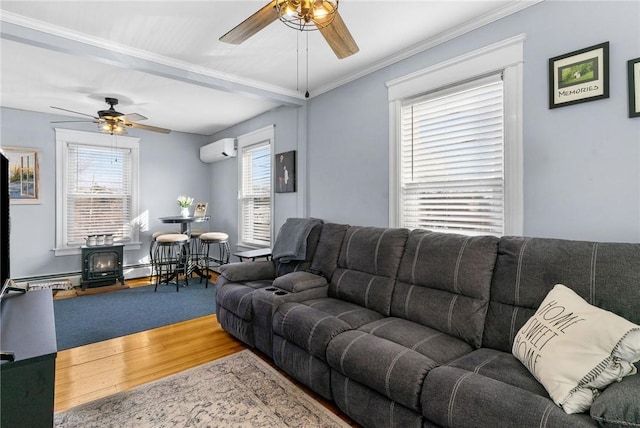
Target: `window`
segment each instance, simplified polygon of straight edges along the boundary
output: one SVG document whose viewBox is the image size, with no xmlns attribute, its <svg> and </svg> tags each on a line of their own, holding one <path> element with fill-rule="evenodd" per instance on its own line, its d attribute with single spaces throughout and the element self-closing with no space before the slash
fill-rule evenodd
<svg viewBox="0 0 640 428">
<path fill-rule="evenodd" d="M 129 247 L 139 248 L 138 230 L 135 224 L 138 208 L 137 196 L 138 192 L 138 138 L 56 129 L 57 159 L 57 208 L 56 255 L 79 254 L 79 248 L 90 235 L 113 235 L 115 240 L 125 243 Z"/>
<path fill-rule="evenodd" d="M 400 174 L 401 223 L 403 227 L 485 233 L 501 235 L 504 229 L 503 142 L 503 87 L 501 75 L 495 75 L 403 103 L 401 110 Z"/>
<path fill-rule="evenodd" d="M 273 125 L 253 133 L 238 137 L 239 165 L 239 245 L 251 247 L 267 247 L 271 245 L 272 223 L 272 157 L 271 144 L 273 140 L 274 130 Z"/>
<path fill-rule="evenodd" d="M 522 45 L 524 38 L 520 36 L 398 80 L 388 83 L 391 115 L 390 184 L 390 223 L 394 226 L 471 234 L 522 234 L 522 121 L 521 117 L 522 65 Z"/>
</svg>

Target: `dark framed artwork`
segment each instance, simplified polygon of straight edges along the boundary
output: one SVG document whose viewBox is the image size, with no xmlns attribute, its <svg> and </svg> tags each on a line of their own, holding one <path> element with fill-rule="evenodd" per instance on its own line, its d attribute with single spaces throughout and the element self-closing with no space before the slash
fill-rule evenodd
<svg viewBox="0 0 640 428">
<path fill-rule="evenodd" d="M 9 195 L 11 204 L 40 204 L 40 182 L 39 160 L 40 154 L 39 150 L 35 149 L 16 147 L 3 147 L 3 152 L 9 161 Z"/>
<path fill-rule="evenodd" d="M 549 59 L 549 105 L 550 109 L 609 97 L 609 42 L 606 42 Z"/>
<path fill-rule="evenodd" d="M 628 80 L 629 102 L 629 117 L 640 117 L 640 58 L 636 58 L 628 61 Z"/>
<path fill-rule="evenodd" d="M 296 151 L 289 151 L 281 153 L 275 155 L 275 189 L 276 193 L 283 193 L 296 192 Z"/>
</svg>

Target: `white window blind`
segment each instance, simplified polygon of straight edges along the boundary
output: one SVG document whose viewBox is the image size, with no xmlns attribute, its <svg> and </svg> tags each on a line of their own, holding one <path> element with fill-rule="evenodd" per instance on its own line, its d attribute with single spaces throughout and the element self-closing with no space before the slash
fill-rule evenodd
<svg viewBox="0 0 640 428">
<path fill-rule="evenodd" d="M 271 154 L 270 141 L 268 140 L 242 148 L 241 160 L 242 164 L 240 204 L 241 213 L 240 222 L 241 243 L 256 246 L 269 246 L 271 241 Z"/>
<path fill-rule="evenodd" d="M 401 109 L 400 150 L 400 213 L 402 226 L 471 234 L 504 234 L 504 129 L 503 84 L 501 75 L 497 74 L 453 87 L 404 102 Z"/>
<path fill-rule="evenodd" d="M 125 244 L 125 249 L 140 249 L 138 234 L 141 219 L 138 214 L 138 196 L 139 142 L 138 138 L 56 128 L 56 256 L 80 254 L 80 248 L 90 235 L 113 234 L 116 241 Z"/>
<path fill-rule="evenodd" d="M 104 148 L 68 144 L 67 149 L 68 166 L 67 171 L 67 245 L 83 243 L 86 237 L 92 235 L 112 234 L 117 239 L 124 241 L 131 240 L 130 222 L 132 215 L 132 190 L 131 186 L 132 158 L 130 149 Z"/>
</svg>

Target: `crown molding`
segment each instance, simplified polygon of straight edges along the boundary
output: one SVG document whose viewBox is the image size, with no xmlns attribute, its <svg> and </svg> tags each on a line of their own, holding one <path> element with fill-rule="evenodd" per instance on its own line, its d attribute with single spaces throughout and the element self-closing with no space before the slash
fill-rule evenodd
<svg viewBox="0 0 640 428">
<path fill-rule="evenodd" d="M 372 73 L 422 52 L 442 44 L 448 41 L 472 31 L 487 25 L 546 0 L 513 0 L 500 8 L 475 19 L 466 22 L 456 27 L 450 29 L 434 37 L 425 40 L 414 45 L 391 56 L 385 58 L 375 63 L 368 67 L 346 76 L 329 84 L 323 86 L 310 93 L 311 98 L 332 90 Z"/>
</svg>

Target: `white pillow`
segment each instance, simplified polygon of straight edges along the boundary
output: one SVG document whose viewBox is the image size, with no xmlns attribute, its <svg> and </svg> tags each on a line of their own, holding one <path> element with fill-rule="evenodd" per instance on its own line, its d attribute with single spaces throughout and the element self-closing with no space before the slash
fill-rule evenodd
<svg viewBox="0 0 640 428">
<path fill-rule="evenodd" d="M 527 368 L 545 388 L 555 403 L 562 407 L 566 413 L 579 413 L 588 410 L 601 389 L 625 376 L 635 374 L 637 370 L 632 363 L 640 360 L 640 327 L 617 315 L 589 304 L 574 292 L 562 284 L 557 284 L 548 294 L 536 312 L 523 326 L 515 336 L 512 352 Z"/>
</svg>

